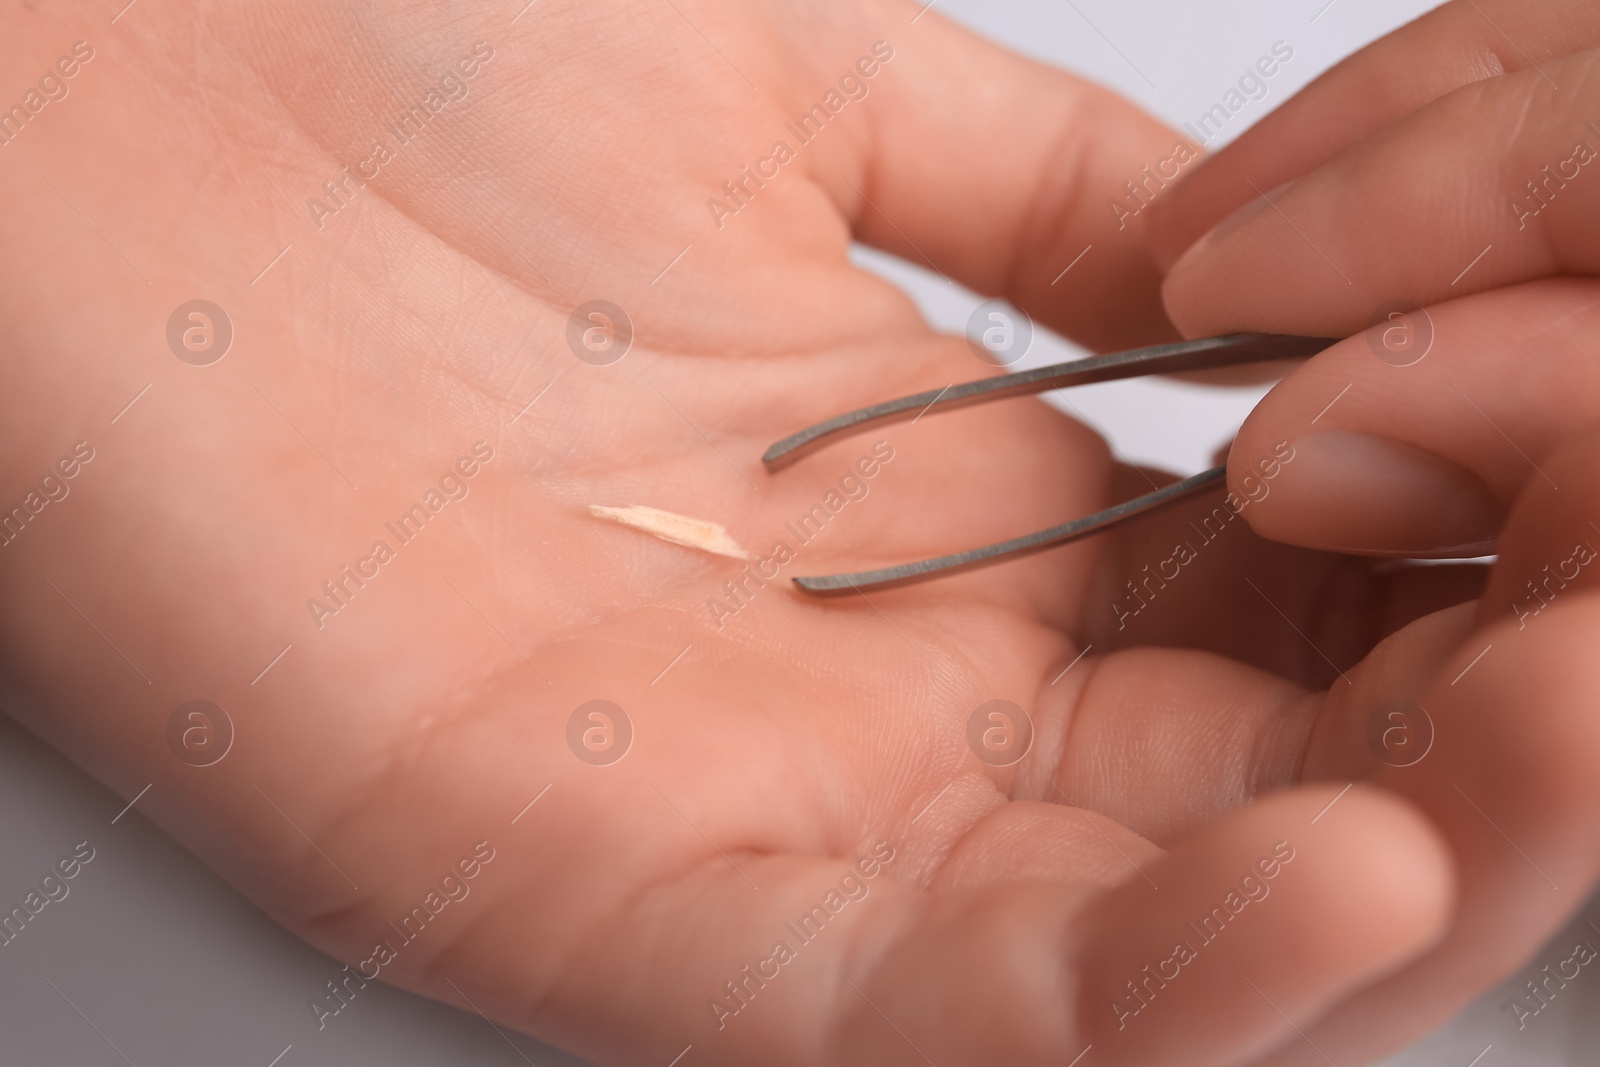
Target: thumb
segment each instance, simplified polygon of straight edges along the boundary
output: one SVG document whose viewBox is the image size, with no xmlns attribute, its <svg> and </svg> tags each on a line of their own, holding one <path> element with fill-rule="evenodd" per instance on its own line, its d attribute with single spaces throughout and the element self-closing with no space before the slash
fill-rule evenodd
<svg viewBox="0 0 1600 1067">
<path fill-rule="evenodd" d="M 980 293 L 1004 296 L 1029 314 L 1093 349 L 1114 348 L 1175 338 L 1159 296 L 1160 274 L 1150 254 L 1143 213 L 1113 206 L 1127 182 L 1142 183 L 1147 199 L 1159 196 L 1170 175 L 1198 159 L 1198 152 L 1161 123 L 1105 89 L 1008 52 L 926 10 L 909 25 L 892 27 L 893 67 L 873 85 L 877 113 L 866 171 L 854 185 L 835 190 L 860 240 L 940 271 Z"/>
</svg>

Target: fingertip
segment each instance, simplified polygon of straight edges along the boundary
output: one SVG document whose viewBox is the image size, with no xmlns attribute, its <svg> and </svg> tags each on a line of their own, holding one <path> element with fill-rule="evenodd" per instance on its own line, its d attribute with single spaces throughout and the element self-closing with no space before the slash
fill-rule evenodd
<svg viewBox="0 0 1600 1067">
<path fill-rule="evenodd" d="M 1264 478 L 1258 466 L 1250 466 L 1249 454 L 1235 448 L 1238 464 L 1230 456 L 1229 486 L 1241 500 L 1257 501 L 1245 515 L 1255 533 L 1275 541 L 1339 553 L 1414 558 L 1469 558 L 1491 553 L 1507 511 L 1479 476 L 1447 458 L 1401 441 L 1370 433 L 1328 428 L 1286 441 L 1293 461 L 1280 465 L 1275 483 Z"/>
<path fill-rule="evenodd" d="M 1444 835 L 1423 811 L 1399 795 L 1370 785 L 1355 783 L 1346 794 L 1330 785 L 1320 787 L 1320 795 L 1333 794 L 1315 818 L 1328 824 L 1322 831 L 1328 836 L 1330 905 L 1341 892 L 1334 888 L 1333 853 L 1341 849 L 1358 856 L 1364 869 L 1354 890 L 1367 900 L 1343 900 L 1336 905 L 1369 921 L 1365 931 L 1371 939 L 1369 948 L 1387 947 L 1387 959 L 1374 959 L 1385 971 L 1435 945 L 1448 930 L 1459 897 L 1456 863 Z M 1380 905 L 1375 913 L 1365 911 L 1370 904 Z M 1334 814 L 1341 803 L 1346 809 L 1336 818 Z"/>
<path fill-rule="evenodd" d="M 1168 317 L 1186 339 L 1220 335 L 1233 329 L 1232 323 L 1243 321 L 1250 312 L 1248 295 L 1242 297 L 1235 287 L 1226 284 L 1232 239 L 1242 231 L 1248 236 L 1248 227 L 1268 205 L 1260 198 L 1241 207 L 1216 225 L 1203 231 L 1178 254 L 1167 268 L 1161 290 L 1163 305 Z"/>
</svg>

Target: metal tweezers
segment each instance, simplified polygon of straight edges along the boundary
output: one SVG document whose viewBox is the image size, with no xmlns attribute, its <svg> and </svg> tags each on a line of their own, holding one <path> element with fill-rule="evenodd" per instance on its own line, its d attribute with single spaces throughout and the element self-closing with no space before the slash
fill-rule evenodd
<svg viewBox="0 0 1600 1067">
<path fill-rule="evenodd" d="M 784 438 L 770 447 L 762 458 L 768 472 L 775 472 L 836 441 L 877 426 L 919 418 L 925 414 L 1087 384 L 1160 374 L 1169 374 L 1315 355 L 1337 343 L 1337 339 L 1264 334 L 1238 334 L 1183 343 L 1168 344 L 1077 360 L 1018 373 L 989 378 L 880 403 L 831 418 Z M 857 573 L 793 578 L 797 587 L 815 596 L 834 596 L 890 588 L 946 576 L 1018 558 L 1092 536 L 1207 491 L 1225 480 L 1226 466 L 1219 466 L 1145 495 L 1069 523 L 994 544 L 908 564 Z"/>
</svg>

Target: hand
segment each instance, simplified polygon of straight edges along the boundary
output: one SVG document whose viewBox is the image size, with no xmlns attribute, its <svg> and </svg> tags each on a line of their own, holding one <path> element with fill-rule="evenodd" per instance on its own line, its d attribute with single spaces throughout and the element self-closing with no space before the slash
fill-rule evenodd
<svg viewBox="0 0 1600 1067">
<path fill-rule="evenodd" d="M 1170 313 L 1188 336 L 1247 329 L 1356 336 L 1306 363 L 1275 388 L 1241 429 L 1230 459 L 1230 484 L 1241 489 L 1261 448 L 1287 439 L 1299 456 L 1248 517 L 1254 530 L 1282 542 L 1375 556 L 1464 556 L 1499 551 L 1484 596 L 1425 700 L 1442 743 L 1450 733 L 1482 774 L 1540 783 L 1538 804 L 1557 812 L 1587 794 L 1588 754 L 1570 747 L 1592 745 L 1593 643 L 1600 619 L 1590 564 L 1600 540 L 1594 427 L 1600 422 L 1600 379 L 1591 350 L 1597 325 L 1597 208 L 1600 204 L 1600 13 L 1592 4 L 1477 1 L 1448 4 L 1348 60 L 1198 170 L 1152 211 L 1154 243 L 1173 270 L 1165 286 Z M 1475 826 L 1482 846 L 1455 851 L 1462 894 L 1453 934 L 1443 947 L 1329 1016 L 1326 1027 L 1406 1013 L 1405 992 L 1426 984 L 1440 991 L 1476 984 L 1486 968 L 1507 969 L 1526 957 L 1526 925 L 1560 923 L 1580 904 L 1588 881 L 1540 880 L 1537 848 L 1592 848 L 1590 832 L 1570 823 L 1565 845 L 1523 800 L 1495 809 L 1463 779 L 1439 777 L 1437 798 L 1421 802 L 1439 826 Z M 1528 888 L 1519 906 L 1505 890 L 1515 882 Z M 1427 775 L 1424 766 L 1392 773 L 1409 781 Z M 1339 773 L 1311 761 L 1306 774 Z M 1480 931 L 1469 951 L 1464 931 Z"/>
<path fill-rule="evenodd" d="M 687 1063 L 1054 1064 L 1229 1063 L 1304 1051 L 1296 1026 L 1343 1063 L 1420 1034 L 1540 941 L 1557 919 L 1526 902 L 1577 899 L 1594 873 L 1595 757 L 1573 694 L 1517 734 L 1487 689 L 1446 687 L 1470 657 L 1471 608 L 1429 613 L 1476 590 L 1448 572 L 1388 576 L 1359 563 L 1257 541 L 1215 500 L 1106 539 L 925 587 L 824 604 L 796 597 L 784 578 L 914 558 L 1032 530 L 1136 494 L 1146 483 L 1082 427 L 1025 400 L 941 416 L 830 449 L 770 478 L 756 460 L 771 438 L 855 405 L 979 374 L 964 341 L 932 334 L 903 296 L 848 264 L 851 235 L 922 261 L 1101 348 L 1168 336 L 1141 221 L 1120 232 L 1103 212 L 1108 191 L 1170 153 L 1175 135 L 1101 92 L 987 47 L 917 7 L 674 3 L 469 14 L 425 7 L 232 6 L 200 15 L 140 4 L 119 18 L 10 12 L 4 69 L 48 69 L 81 38 L 95 53 L 4 148 L 0 323 L 13 344 L 1 453 L 13 497 L 51 470 L 50 497 L 0 552 L 9 710 L 127 796 L 154 782 L 139 805 L 277 918 L 352 966 L 307 995 L 306 1041 L 360 1007 L 358 971 L 447 999 L 610 1063 Z M 716 521 L 760 555 L 834 490 L 852 498 L 762 587 L 735 563 L 601 522 L 587 506 L 645 504 Z M 1366 741 L 1372 713 L 1394 698 L 1422 700 L 1441 725 L 1424 763 L 1390 771 Z M 813 104 L 858 88 L 767 185 L 747 185 L 731 218 L 710 206 Z M 173 709 L 198 697 L 225 707 L 237 736 L 219 763 L 192 767 Z M 1013 767 L 999 763 L 968 726 L 989 700 L 1013 700 L 1031 716 L 1033 744 Z M 596 366 L 617 334 L 568 335 L 574 308 L 599 297 L 625 308 L 635 337 L 621 361 Z M 622 724 L 572 716 L 594 699 L 613 701 L 633 725 L 631 751 L 607 767 L 583 760 Z M 201 295 L 224 308 L 235 339 L 210 366 L 216 318 L 165 334 L 174 308 Z M 1152 580 L 1192 522 L 1217 531 L 1171 581 Z M 1458 786 L 1562 889 L 1513 864 Z M 56 464 L 81 440 L 94 452 L 69 480 Z M 391 125 L 419 102 L 421 130 L 401 138 Z M 1453 922 L 1458 895 L 1495 925 Z M 422 532 L 388 532 L 418 502 Z M 1059 273 L 1092 243 L 1096 270 Z M 820 904 L 819 935 L 789 932 Z"/>
</svg>

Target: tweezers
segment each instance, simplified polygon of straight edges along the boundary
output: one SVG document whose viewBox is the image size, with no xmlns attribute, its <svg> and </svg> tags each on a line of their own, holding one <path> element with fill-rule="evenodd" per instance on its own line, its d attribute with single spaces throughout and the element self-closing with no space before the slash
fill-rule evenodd
<svg viewBox="0 0 1600 1067">
<path fill-rule="evenodd" d="M 830 444 L 872 428 L 991 401 L 1107 381 L 1235 366 L 1281 359 L 1310 357 L 1334 345 L 1338 339 L 1266 334 L 1238 334 L 1103 355 L 980 380 L 883 402 L 830 418 L 778 441 L 762 457 L 768 472 L 775 472 Z M 1227 467 L 1219 466 L 1116 506 L 1058 526 L 983 547 L 892 567 L 847 574 L 794 577 L 798 588 L 816 596 L 837 596 L 891 588 L 946 576 L 1015 559 L 1101 533 L 1204 492 L 1224 482 Z"/>
</svg>

